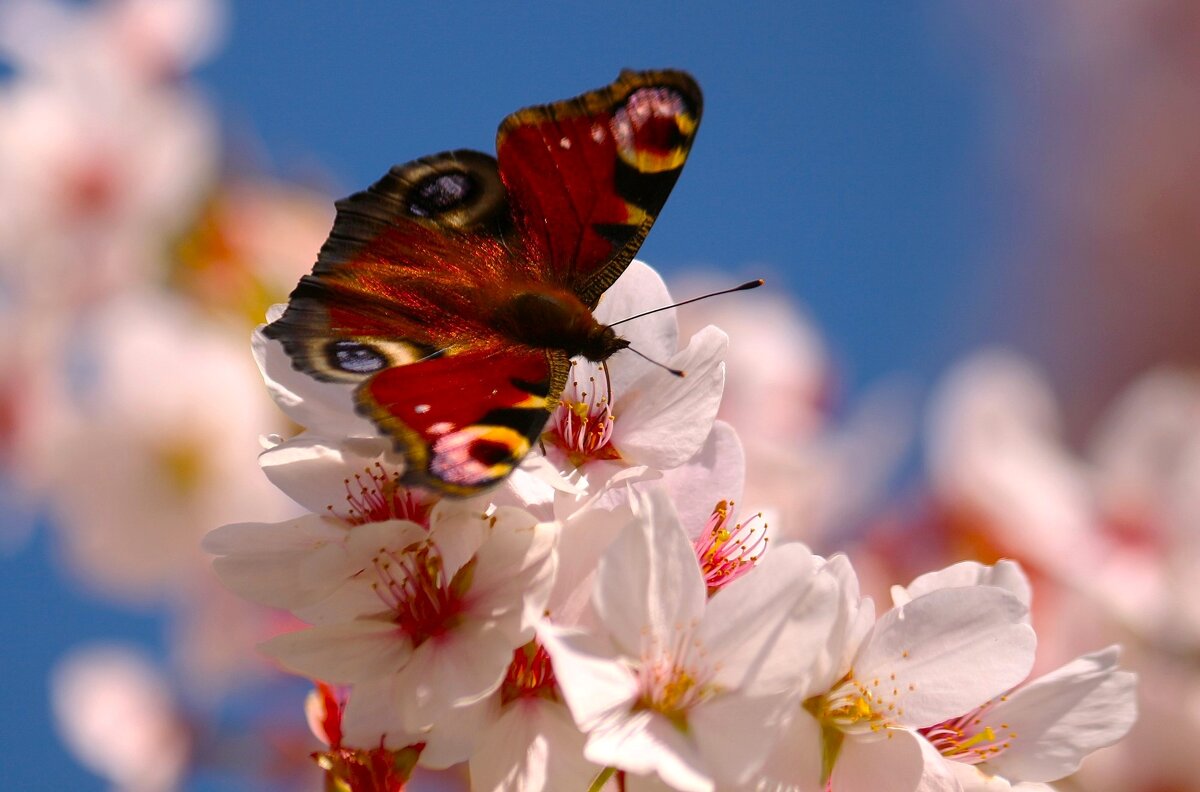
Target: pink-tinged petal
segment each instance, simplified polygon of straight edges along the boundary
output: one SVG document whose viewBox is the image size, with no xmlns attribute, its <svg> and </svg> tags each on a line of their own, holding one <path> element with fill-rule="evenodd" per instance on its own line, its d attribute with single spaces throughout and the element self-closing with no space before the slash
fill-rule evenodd
<svg viewBox="0 0 1200 792">
<path fill-rule="evenodd" d="M 1137 717 L 1136 674 L 1117 669 L 1119 647 L 1111 647 L 1079 658 L 1013 692 L 983 715 L 984 723 L 997 731 L 1000 740 L 1012 740 L 1008 748 L 986 763 L 986 769 L 1013 780 L 1032 781 L 1053 781 L 1075 772 L 1085 756 L 1120 739 L 1129 731 Z"/>
<path fill-rule="evenodd" d="M 347 535 L 343 527 L 312 514 L 302 518 L 277 524 L 244 523 L 224 526 L 209 533 L 203 543 L 204 550 L 219 555 L 212 564 L 222 583 L 240 596 L 260 604 L 292 610 L 312 604 L 329 595 L 353 570 L 342 545 Z"/>
<path fill-rule="evenodd" d="M 757 777 L 757 781 L 748 785 L 751 789 L 775 792 L 825 792 L 825 785 L 822 780 L 822 737 L 820 724 L 810 713 L 798 707 L 794 712 L 792 720 L 780 734 Z"/>
<path fill-rule="evenodd" d="M 358 620 L 353 622 L 315 627 L 277 636 L 259 645 L 260 650 L 291 672 L 337 684 L 349 684 L 394 673 L 408 662 L 412 654 L 411 644 L 392 623 L 379 621 Z"/>
<path fill-rule="evenodd" d="M 718 502 L 723 500 L 740 505 L 745 482 L 745 453 L 735 430 L 727 423 L 717 419 L 699 451 L 680 466 L 663 471 L 664 486 L 670 492 L 682 525 L 690 538 L 694 540 L 705 525 Z"/>
<path fill-rule="evenodd" d="M 636 520 L 627 502 L 611 509 L 590 507 L 573 514 L 562 524 L 561 535 L 556 549 L 557 569 L 547 608 L 549 617 L 560 626 L 575 626 L 585 616 L 590 617 L 590 605 L 595 586 L 596 572 L 601 558 L 617 536 L 628 526 L 636 524 Z"/>
<path fill-rule="evenodd" d="M 448 578 L 452 578 L 462 566 L 471 560 L 492 534 L 492 522 L 485 512 L 487 506 L 482 506 L 476 501 L 453 501 L 443 500 L 436 504 L 430 513 L 428 536 L 437 547 L 442 560 L 444 573 Z"/>
<path fill-rule="evenodd" d="M 399 716 L 400 693 L 397 689 L 395 675 L 387 675 L 359 682 L 350 690 L 342 720 L 342 742 L 347 747 L 369 749 L 378 746 L 382 740 L 385 747 L 396 750 L 423 740 L 426 735 L 420 732 L 406 729 Z"/>
<path fill-rule="evenodd" d="M 303 552 L 329 542 L 339 541 L 345 537 L 345 530 L 343 526 L 315 515 L 306 515 L 302 517 L 277 523 L 238 523 L 221 526 L 208 532 L 200 544 L 205 552 L 219 556 L 241 554 L 265 554 L 279 552 Z"/>
<path fill-rule="evenodd" d="M 967 712 L 1019 683 L 1030 672 L 1037 638 L 1025 622 L 1027 607 L 1010 593 L 990 586 L 935 590 L 883 615 L 856 657 L 853 670 L 855 684 L 871 693 L 871 708 L 889 723 L 917 727 L 932 725 Z"/>
<path fill-rule="evenodd" d="M 109 781 L 118 790 L 164 790 L 181 788 L 187 771 L 194 736 L 163 672 L 138 653 L 118 646 L 91 646 L 73 651 L 56 664 L 50 677 L 50 691 L 57 730 L 64 743 L 80 762 Z"/>
<path fill-rule="evenodd" d="M 945 764 L 953 775 L 962 792 L 1013 792 L 1014 788 L 1006 779 L 984 773 L 976 766 L 948 760 Z M 1049 788 L 1039 784 L 1035 785 L 1022 785 L 1017 785 L 1016 789 L 1022 792 L 1033 792 L 1037 789 L 1054 792 Z"/>
<path fill-rule="evenodd" d="M 429 533 L 418 524 L 405 520 L 390 520 L 386 522 L 364 524 L 351 529 L 346 540 L 346 551 L 348 556 L 359 569 L 369 567 L 374 557 L 384 550 L 399 552 L 409 546 L 426 542 L 429 538 Z"/>
<path fill-rule="evenodd" d="M 638 680 L 611 645 L 598 637 L 544 623 L 538 627 L 538 639 L 551 657 L 555 674 L 573 718 L 582 731 L 589 732 L 605 722 L 627 716 L 636 702 L 639 694 Z"/>
<path fill-rule="evenodd" d="M 848 736 L 843 743 L 830 778 L 832 792 L 914 792 L 921 780 L 924 768 L 924 758 L 917 736 L 910 732 L 898 729 L 889 729 L 880 734 Z"/>
<path fill-rule="evenodd" d="M 481 736 L 477 749 L 470 758 L 471 787 L 478 792 L 501 792 L 505 790 L 521 790 L 531 792 L 554 792 L 558 790 L 586 790 L 603 768 L 587 761 L 583 755 L 585 737 L 576 727 L 566 707 L 559 703 L 536 697 L 516 700 L 506 707 L 504 712 Z"/>
<path fill-rule="evenodd" d="M 672 505 L 665 492 L 657 487 L 647 495 L 640 495 L 634 503 L 638 522 L 628 525 L 612 544 L 600 562 L 594 599 L 595 609 L 616 645 L 628 656 L 640 657 L 646 640 L 667 640 L 680 625 L 699 623 L 705 609 L 706 589 L 692 546 L 679 524 Z"/>
<path fill-rule="evenodd" d="M 819 693 L 827 690 L 846 674 L 863 640 L 875 623 L 874 605 L 870 598 L 862 598 L 856 574 L 845 555 L 836 555 L 827 560 L 824 572 L 836 581 L 837 596 L 833 622 L 830 628 L 828 644 L 818 654 L 811 665 L 811 684 L 810 693 Z"/>
<path fill-rule="evenodd" d="M 610 720 L 588 734 L 585 755 L 591 761 L 604 766 L 611 766 L 639 775 L 655 774 L 673 789 L 683 792 L 709 792 L 715 788 L 711 777 L 702 769 L 703 761 L 690 740 L 664 717 L 649 711 L 640 711 L 629 716 Z"/>
<path fill-rule="evenodd" d="M 629 465 L 623 460 L 589 460 L 573 472 L 573 480 L 581 489 L 581 495 L 560 494 L 555 500 L 555 514 L 560 520 L 586 509 L 614 509 L 628 504 L 630 496 L 628 490 L 636 486 L 662 480 L 662 472 L 642 465 Z"/>
<path fill-rule="evenodd" d="M 411 729 L 421 729 L 436 723 L 452 707 L 471 705 L 494 692 L 502 682 L 514 649 L 533 636 L 521 637 L 514 641 L 492 623 L 469 621 L 446 635 L 428 640 L 415 649 L 411 661 L 397 674 L 397 686 L 403 696 L 401 719 Z"/>
<path fill-rule="evenodd" d="M 784 696 L 773 695 L 753 696 L 735 694 L 718 696 L 693 708 L 687 718 L 689 734 L 703 760 L 706 771 L 720 781 L 739 785 L 745 783 L 764 764 L 778 740 L 784 733 L 795 707 L 795 702 Z"/>
<path fill-rule="evenodd" d="M 422 750 L 419 762 L 421 766 L 433 769 L 445 769 L 468 760 L 475 753 L 477 744 L 484 732 L 500 716 L 500 702 L 498 696 L 489 696 L 472 704 L 452 708 L 442 715 L 422 737 L 426 747 Z"/>
<path fill-rule="evenodd" d="M 359 575 L 345 580 L 342 584 L 332 590 L 324 597 L 313 604 L 292 609 L 293 614 L 301 620 L 311 625 L 326 625 L 342 623 L 358 619 L 374 620 L 379 619 L 391 621 L 394 613 L 372 584 L 374 580 L 373 576 Z"/>
<path fill-rule="evenodd" d="M 358 416 L 355 407 L 353 393 L 356 387 L 352 384 L 321 382 L 295 369 L 289 357 L 279 342 L 267 338 L 259 327 L 252 336 L 252 349 L 268 391 L 278 407 L 293 421 L 315 432 L 334 437 L 375 437 L 379 431 L 367 420 Z"/>
<path fill-rule="evenodd" d="M 921 752 L 924 762 L 921 778 L 918 784 L 916 792 L 964 792 L 961 784 L 950 762 L 943 758 L 934 746 L 920 736 L 914 735 Z"/>
<path fill-rule="evenodd" d="M 980 585 L 998 587 L 1010 592 L 1028 607 L 1032 598 L 1031 586 L 1019 564 L 1010 560 L 1002 560 L 991 566 L 972 561 L 960 562 L 938 571 L 927 573 L 916 578 L 906 587 L 892 586 L 893 604 L 901 605 L 917 597 L 938 589 Z"/>
<path fill-rule="evenodd" d="M 773 547 L 752 572 L 722 588 L 709 601 L 705 618 L 697 637 L 712 665 L 718 669 L 713 679 L 716 684 L 743 692 L 768 692 L 786 700 L 803 692 L 812 661 L 828 642 L 829 632 L 836 614 L 837 584 L 831 575 L 818 573 L 824 562 L 799 543 Z"/>
<path fill-rule="evenodd" d="M 635 259 L 601 299 L 593 315 L 602 323 L 610 324 L 650 310 L 670 305 L 672 300 L 662 279 L 651 267 Z M 631 343 L 632 347 L 652 359 L 662 362 L 673 356 L 678 348 L 678 329 L 674 310 L 657 312 L 619 326 L 619 334 Z M 630 351 L 621 351 L 608 360 L 613 394 L 619 395 L 628 391 L 634 382 L 657 367 Z"/>
<path fill-rule="evenodd" d="M 471 611 L 478 614 L 525 613 L 513 626 L 523 631 L 532 630 L 533 624 L 543 615 L 554 577 L 554 548 L 558 533 L 556 523 L 537 523 L 526 511 L 505 507 L 496 511 L 491 536 L 479 549 L 477 556 L 478 562 L 474 572 L 468 597 Z"/>
<path fill-rule="evenodd" d="M 370 485 L 371 474 L 395 477 L 404 471 L 403 460 L 392 457 L 390 441 L 380 438 L 335 438 L 305 433 L 266 450 L 259 457 L 260 467 L 271 482 L 303 507 L 317 514 L 333 513 L 344 519 L 351 516 L 347 499 L 358 495 L 360 481 Z"/>
<path fill-rule="evenodd" d="M 723 391 L 725 375 L 723 360 L 729 339 L 721 330 L 710 326 L 695 334 L 687 348 L 667 361 L 669 366 L 687 371 L 686 377 L 677 377 L 661 370 L 648 373 L 625 393 L 616 393 L 614 400 L 615 425 L 612 444 L 624 458 L 634 463 L 661 469 L 670 469 L 684 463 L 701 449 L 716 417 Z"/>
</svg>

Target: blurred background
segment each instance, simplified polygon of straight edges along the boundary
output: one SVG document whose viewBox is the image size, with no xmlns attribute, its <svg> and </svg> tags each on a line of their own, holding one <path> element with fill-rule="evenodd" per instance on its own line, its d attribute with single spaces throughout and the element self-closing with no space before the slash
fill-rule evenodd
<svg viewBox="0 0 1200 792">
<path fill-rule="evenodd" d="M 1200 592 L 1200 203 L 1200 6 L 1188 0 L 973 3 L 789 3 L 421 4 L 263 0 L 0 0 L 0 570 L 4 776 L 8 789 L 242 790 L 318 788 L 300 703 L 305 688 L 257 660 L 252 645 L 290 624 L 221 591 L 196 543 L 223 522 L 282 519 L 298 511 L 258 471 L 259 435 L 291 431 L 268 400 L 249 353 L 248 333 L 310 267 L 332 221 L 332 200 L 371 184 L 392 164 L 453 147 L 493 150 L 495 125 L 510 111 L 605 85 L 624 67 L 689 69 L 705 89 L 705 122 L 686 170 L 641 253 L 681 296 L 762 275 L 769 288 L 692 307 L 680 319 L 689 329 L 713 322 L 731 332 L 725 417 L 741 432 L 750 465 L 745 505 L 770 512 L 777 530 L 824 553 L 849 552 L 868 590 L 885 599 L 887 586 L 960 559 L 1020 558 L 1034 580 L 1041 670 L 1115 641 L 1141 676 L 1141 720 L 1128 740 L 1095 756 L 1061 790 L 1176 792 L 1200 788 Z"/>
</svg>

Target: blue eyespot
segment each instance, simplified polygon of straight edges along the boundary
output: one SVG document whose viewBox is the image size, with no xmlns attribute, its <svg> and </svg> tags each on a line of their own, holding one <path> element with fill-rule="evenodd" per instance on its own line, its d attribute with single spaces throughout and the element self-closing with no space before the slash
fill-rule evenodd
<svg viewBox="0 0 1200 792">
<path fill-rule="evenodd" d="M 370 345 L 355 341 L 340 340 L 331 342 L 327 348 L 327 357 L 331 366 L 346 372 L 356 374 L 367 374 L 376 372 L 386 367 L 387 359 L 381 352 Z"/>
</svg>

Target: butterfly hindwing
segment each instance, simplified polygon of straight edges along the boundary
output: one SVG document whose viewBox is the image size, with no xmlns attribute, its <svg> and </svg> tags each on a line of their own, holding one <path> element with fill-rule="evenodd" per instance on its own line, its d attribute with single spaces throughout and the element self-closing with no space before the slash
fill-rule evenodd
<svg viewBox="0 0 1200 792">
<path fill-rule="evenodd" d="M 280 342 L 295 368 L 318 380 L 352 386 L 357 410 L 389 438 L 408 463 L 404 480 L 456 495 L 470 495 L 506 477 L 537 440 L 565 385 L 570 356 L 589 348 L 577 338 L 595 339 L 598 327 L 589 310 L 628 265 L 666 199 L 690 149 L 701 111 L 700 90 L 686 73 L 667 71 L 622 74 L 614 84 L 567 101 L 517 111 L 501 122 L 495 157 L 469 150 L 450 151 L 396 166 L 370 188 L 337 202 L 335 223 L 311 273 L 302 278 L 282 316 L 264 329 L 267 337 Z"/>
<path fill-rule="evenodd" d="M 470 494 L 507 476 L 541 433 L 549 414 L 550 395 L 561 392 L 569 365 L 565 355 L 525 348 L 502 347 L 495 349 L 482 349 L 383 370 L 362 384 L 356 393 L 361 410 L 385 432 L 400 439 L 406 458 L 405 483 L 432 486 L 459 495 Z"/>
</svg>

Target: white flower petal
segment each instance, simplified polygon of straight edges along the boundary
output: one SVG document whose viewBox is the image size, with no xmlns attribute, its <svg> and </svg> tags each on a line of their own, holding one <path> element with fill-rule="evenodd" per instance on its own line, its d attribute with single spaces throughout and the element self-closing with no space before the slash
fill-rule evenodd
<svg viewBox="0 0 1200 792">
<path fill-rule="evenodd" d="M 452 707 L 441 716 L 422 737 L 421 741 L 426 745 L 421 752 L 419 762 L 421 766 L 433 769 L 445 769 L 468 760 L 475 753 L 477 744 L 485 729 L 498 719 L 500 707 L 499 697 L 492 695 L 468 705 Z"/>
<path fill-rule="evenodd" d="M 986 769 L 1015 781 L 1052 781 L 1074 772 L 1087 754 L 1118 741 L 1129 731 L 1137 717 L 1136 674 L 1117 669 L 1119 647 L 1111 647 L 1079 658 L 1013 692 L 983 715 L 984 723 L 996 729 L 1003 740 L 1007 734 L 1013 735 L 1010 747 L 985 764 Z"/>
<path fill-rule="evenodd" d="M 576 727 L 567 709 L 561 704 L 536 697 L 514 701 L 481 737 L 477 749 L 470 758 L 471 787 L 478 792 L 503 792 L 507 790 L 521 790 L 525 792 L 554 792 L 558 790 L 586 790 L 602 768 L 587 761 L 583 755 L 585 737 Z"/>
<path fill-rule="evenodd" d="M 790 706 L 786 693 L 798 695 L 804 692 L 813 659 L 828 644 L 829 632 L 836 614 L 837 583 L 831 576 L 817 572 L 825 564 L 799 543 L 773 547 L 752 572 L 722 588 L 709 601 L 705 617 L 697 637 L 711 663 L 719 668 L 713 682 L 743 692 L 770 692 L 785 705 Z"/>
<path fill-rule="evenodd" d="M 648 634 L 666 643 L 680 624 L 698 623 L 703 615 L 706 599 L 706 588 L 696 560 L 694 550 L 679 524 L 670 500 L 661 489 L 656 488 L 647 495 L 640 495 L 635 503 L 638 521 L 627 526 L 613 543 L 600 561 L 594 600 L 595 609 L 616 645 L 628 656 L 639 657 Z"/>
<path fill-rule="evenodd" d="M 616 767 L 632 773 L 644 775 L 654 773 L 673 789 L 683 792 L 709 792 L 715 788 L 712 779 L 700 769 L 701 757 L 687 737 L 665 718 L 645 709 L 626 718 L 616 719 L 589 733 L 584 756 L 597 764 Z"/>
<path fill-rule="evenodd" d="M 861 597 L 858 580 L 849 560 L 843 555 L 835 555 L 826 562 L 824 572 L 832 577 L 837 583 L 837 602 L 827 644 L 813 661 L 811 669 L 812 677 L 809 693 L 816 693 L 828 690 L 849 671 L 852 660 L 859 649 L 862 641 L 871 629 L 875 621 L 874 605 L 871 599 Z"/>
<path fill-rule="evenodd" d="M 720 781 L 736 784 L 745 783 L 765 762 L 788 722 L 793 703 L 788 698 L 775 695 L 749 696 L 740 694 L 720 695 L 697 706 L 688 713 L 687 721 L 689 734 L 705 764 L 705 769 Z"/>
<path fill-rule="evenodd" d="M 921 751 L 924 762 L 922 774 L 916 792 L 963 792 L 961 784 L 950 762 L 944 759 L 933 745 L 921 737 L 914 735 Z"/>
<path fill-rule="evenodd" d="M 347 533 L 344 528 L 330 521 L 311 514 L 299 519 L 276 524 L 245 523 L 223 526 L 210 532 L 204 539 L 203 546 L 206 551 L 221 556 L 213 560 L 213 568 L 224 585 L 242 597 L 264 605 L 291 610 L 314 604 L 330 594 L 354 571 L 343 546 Z"/>
<path fill-rule="evenodd" d="M 305 433 L 276 445 L 259 455 L 259 464 L 269 480 L 295 501 L 316 514 L 324 514 L 330 511 L 344 519 L 351 517 L 347 504 L 348 497 L 358 495 L 361 486 L 352 480 L 356 475 L 361 478 L 379 472 L 375 465 L 385 466 L 382 473 L 391 477 L 401 474 L 404 468 L 403 461 L 391 455 L 391 441 L 381 438 L 346 438 L 339 440 L 309 433 Z"/>
<path fill-rule="evenodd" d="M 750 784 L 750 788 L 775 792 L 825 792 L 825 786 L 822 782 L 822 737 L 820 724 L 809 712 L 801 708 L 797 708 L 791 721 L 783 731 L 759 774 L 757 783 Z"/>
<path fill-rule="evenodd" d="M 534 625 L 544 613 L 554 577 L 555 563 L 553 552 L 558 533 L 556 523 L 536 523 L 526 511 L 505 507 L 496 511 L 491 537 L 479 549 L 469 595 L 469 606 L 472 612 L 499 620 L 502 614 L 513 614 L 498 625 L 504 630 L 517 630 L 530 635 Z"/>
<path fill-rule="evenodd" d="M 682 464 L 698 452 L 710 432 L 720 404 L 725 375 L 723 360 L 728 344 L 728 337 L 720 330 L 711 326 L 703 329 L 693 337 L 687 348 L 670 359 L 667 365 L 687 371 L 687 377 L 678 377 L 661 370 L 647 373 L 625 392 L 614 392 L 615 423 L 612 444 L 622 456 L 631 462 L 661 469 L 669 469 Z"/>
<path fill-rule="evenodd" d="M 740 439 L 732 426 L 717 419 L 699 451 L 682 465 L 663 471 L 664 485 L 671 494 L 682 525 L 690 538 L 695 539 L 710 517 L 715 506 L 721 499 L 736 504 L 741 502 L 745 481 L 745 456 Z"/>
<path fill-rule="evenodd" d="M 976 766 L 954 761 L 946 761 L 945 765 L 953 775 L 963 792 L 1012 792 L 1013 788 L 1009 782 L 1001 777 L 989 775 L 983 772 Z"/>
<path fill-rule="evenodd" d="M 544 623 L 538 627 L 538 638 L 551 658 L 555 674 L 575 722 L 583 732 L 589 732 L 608 720 L 629 712 L 638 696 L 638 681 L 626 664 L 621 661 L 613 647 L 598 637 Z"/>
<path fill-rule="evenodd" d="M 276 660 L 285 668 L 294 673 L 337 684 L 348 684 L 393 673 L 409 661 L 412 651 L 410 642 L 394 624 L 381 621 L 360 620 L 346 623 L 319 626 L 277 636 L 259 645 L 260 651 Z"/>
<path fill-rule="evenodd" d="M 515 638 L 492 623 L 473 620 L 461 625 L 444 635 L 429 639 L 416 648 L 409 663 L 398 672 L 396 685 L 401 692 L 400 717 L 409 729 L 421 729 L 436 723 L 450 708 L 471 705 L 494 692 L 503 680 L 514 650 L 532 637 L 532 633 Z"/>
<path fill-rule="evenodd" d="M 590 506 L 572 515 L 562 524 L 561 536 L 556 549 L 557 569 L 553 586 L 547 606 L 549 616 L 559 626 L 575 626 L 584 618 L 591 617 L 590 605 L 595 586 L 595 576 L 599 561 L 613 541 L 626 527 L 637 521 L 626 502 L 610 510 L 597 506 Z"/>
<path fill-rule="evenodd" d="M 644 312 L 669 305 L 673 302 L 662 279 L 657 272 L 642 262 L 635 260 L 609 289 L 605 292 L 593 313 L 597 320 L 604 324 L 611 324 Z M 619 326 L 618 334 L 630 342 L 632 347 L 653 360 L 665 361 L 677 353 L 678 333 L 675 310 L 667 310 L 651 314 Z M 640 378 L 657 367 L 630 351 L 620 351 L 608 360 L 613 393 L 618 395 L 624 393 Z"/>
<path fill-rule="evenodd" d="M 867 736 L 848 736 L 843 743 L 831 776 L 832 792 L 914 792 L 922 776 L 924 760 L 918 737 L 903 729 L 887 729 L 884 733 Z"/>
<path fill-rule="evenodd" d="M 914 598 L 938 589 L 979 585 L 999 587 L 1013 594 L 1028 607 L 1032 598 L 1031 586 L 1019 564 L 1010 560 L 1002 560 L 991 566 L 972 561 L 960 562 L 940 570 L 919 576 L 906 587 L 892 586 L 893 603 L 898 606 L 906 603 Z"/>
<path fill-rule="evenodd" d="M 853 668 L 855 682 L 869 690 L 874 698 L 872 709 L 883 714 L 890 723 L 916 727 L 929 726 L 972 710 L 1023 680 L 1032 666 L 1036 640 L 1032 630 L 1024 621 L 1028 609 L 1013 595 L 995 587 L 966 587 L 933 591 L 883 615 L 857 655 Z"/>
</svg>

